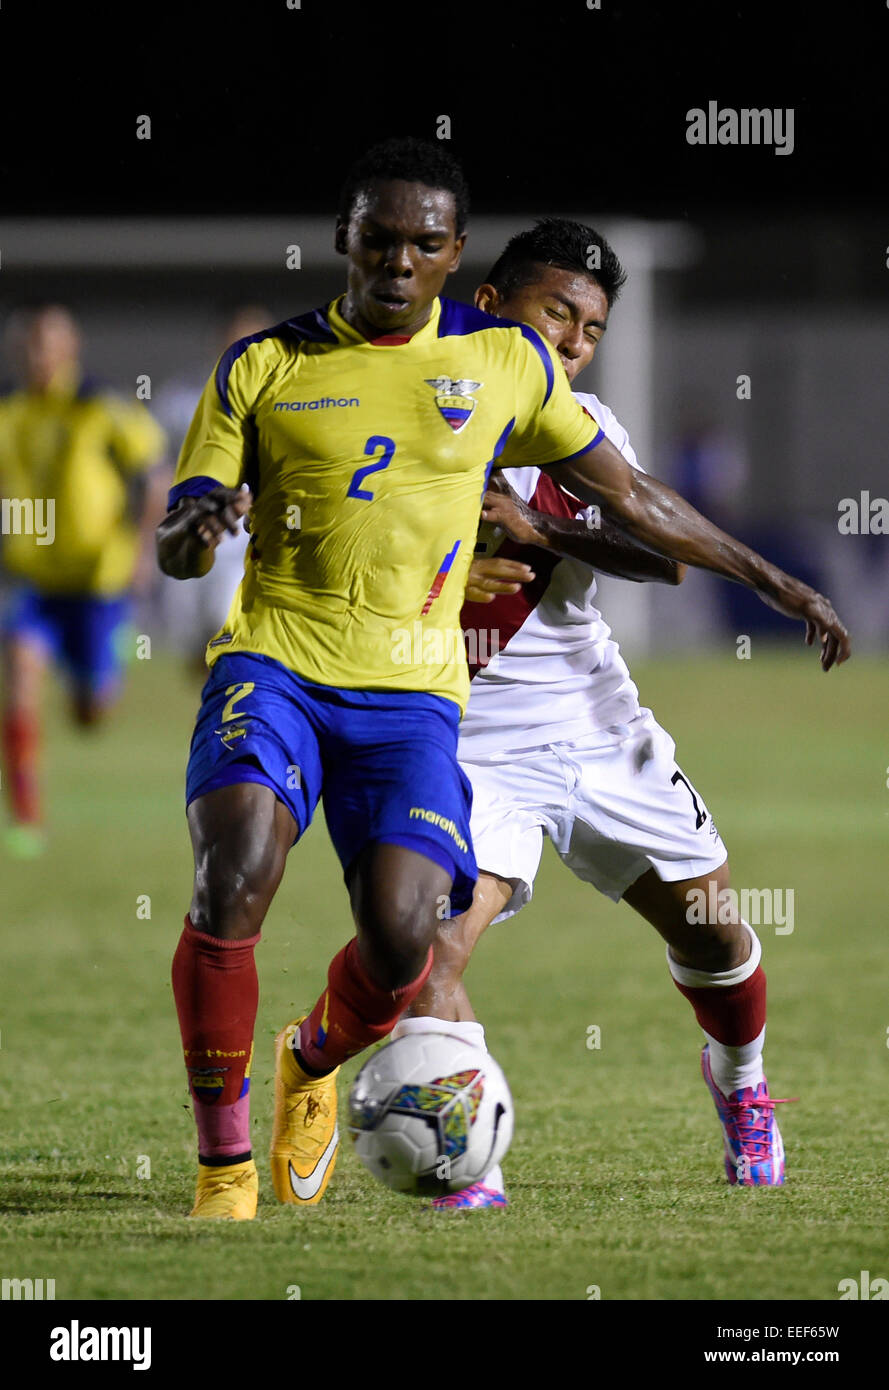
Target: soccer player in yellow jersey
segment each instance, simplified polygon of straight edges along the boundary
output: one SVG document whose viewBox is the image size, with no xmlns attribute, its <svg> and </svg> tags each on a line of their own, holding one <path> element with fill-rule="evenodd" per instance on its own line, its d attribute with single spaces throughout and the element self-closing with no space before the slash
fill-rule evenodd
<svg viewBox="0 0 889 1390">
<path fill-rule="evenodd" d="M 40 852 L 44 841 L 37 761 L 40 694 L 48 658 L 55 658 L 68 670 L 74 719 L 83 727 L 101 721 L 120 689 L 120 660 L 117 639 L 127 618 L 134 573 L 163 507 L 163 485 L 151 471 L 163 455 L 164 435 L 141 403 L 126 401 L 84 375 L 80 362 L 80 334 L 70 312 L 58 306 L 46 306 L 12 318 L 11 347 L 23 371 L 24 385 L 0 398 L 0 559 L 14 586 L 2 631 L 4 699 L 2 737 L 6 787 L 13 823 L 4 836 L 8 851 L 24 856 Z"/>
<path fill-rule="evenodd" d="M 331 304 L 235 343 L 221 358 L 186 438 L 158 545 L 160 567 L 178 579 L 207 572 L 218 540 L 249 511 L 251 542 L 242 583 L 223 628 L 207 645 L 210 670 L 192 743 L 185 794 L 195 863 L 193 898 L 173 964 L 173 985 L 198 1129 L 199 1169 L 194 1216 L 249 1220 L 256 1212 L 257 1176 L 250 1149 L 248 1097 L 257 991 L 254 948 L 290 848 L 307 826 L 320 796 L 349 892 L 357 934 L 330 964 L 327 986 L 308 1015 L 291 1023 L 278 1035 L 272 1174 L 277 1198 L 300 1206 L 320 1201 L 333 1170 L 338 1145 L 335 1078 L 339 1064 L 388 1033 L 427 979 L 439 905 L 449 900 L 456 913 L 469 904 L 476 872 L 468 828 L 469 786 L 456 761 L 457 727 L 468 684 L 461 643 L 454 641 L 486 480 L 492 467 L 543 466 L 578 495 L 605 502 L 639 540 L 675 557 L 742 579 L 822 637 L 824 664 L 846 657 L 846 634 L 827 603 L 712 527 L 670 489 L 648 478 L 645 487 L 573 397 L 553 351 L 534 329 L 440 298 L 447 276 L 460 264 L 468 199 L 460 168 L 442 147 L 399 139 L 373 149 L 351 169 L 343 189 L 335 240 L 348 265 L 346 293 Z"/>
</svg>

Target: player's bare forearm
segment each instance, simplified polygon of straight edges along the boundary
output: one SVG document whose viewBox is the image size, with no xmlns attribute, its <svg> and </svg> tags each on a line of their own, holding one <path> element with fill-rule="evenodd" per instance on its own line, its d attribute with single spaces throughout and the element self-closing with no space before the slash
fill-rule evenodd
<svg viewBox="0 0 889 1390">
<path fill-rule="evenodd" d="M 482 518 L 486 522 L 500 527 L 515 541 L 536 546 L 578 559 L 604 573 L 639 582 L 661 582 L 676 585 L 684 578 L 686 566 L 643 547 L 612 520 L 601 515 L 601 510 L 596 508 L 595 523 L 571 517 L 556 517 L 533 509 L 519 496 L 502 474 L 493 473 L 483 500 Z"/>
<path fill-rule="evenodd" d="M 631 467 L 606 438 L 577 460 L 545 469 L 554 480 L 584 501 L 605 507 L 634 538 L 683 563 L 711 570 L 735 581 L 769 593 L 779 593 L 781 572 L 743 545 L 718 529 L 667 485 Z"/>
<path fill-rule="evenodd" d="M 241 519 L 252 503 L 252 497 L 248 489 L 237 490 L 219 487 L 198 498 L 183 498 L 158 526 L 156 536 L 158 564 L 164 573 L 176 579 L 201 577 L 212 568 L 216 548 L 226 531 L 235 534 L 241 525 Z"/>
<path fill-rule="evenodd" d="M 600 572 L 635 582 L 652 582 L 678 586 L 685 576 L 687 568 L 685 564 L 650 550 L 629 536 L 615 521 L 599 512 L 595 525 L 571 518 L 558 518 L 539 513 L 531 513 L 537 517 L 538 545 L 582 561 Z"/>
<path fill-rule="evenodd" d="M 558 464 L 545 470 L 559 483 L 581 499 L 604 506 L 616 516 L 622 526 L 644 544 L 686 564 L 711 571 L 755 590 L 766 603 L 785 615 L 806 622 L 806 642 L 811 645 L 817 637 L 822 646 L 821 663 L 825 670 L 847 659 L 850 654 L 849 635 L 826 598 L 772 564 L 739 541 L 717 528 L 667 485 L 630 467 L 612 444 L 606 439 L 571 463 Z"/>
</svg>

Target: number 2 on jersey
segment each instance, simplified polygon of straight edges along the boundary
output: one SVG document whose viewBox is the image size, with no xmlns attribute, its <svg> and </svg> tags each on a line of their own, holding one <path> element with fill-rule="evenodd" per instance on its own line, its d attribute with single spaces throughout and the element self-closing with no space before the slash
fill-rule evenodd
<svg viewBox="0 0 889 1390">
<path fill-rule="evenodd" d="M 396 446 L 393 440 L 384 436 L 372 436 L 367 441 L 364 451 L 366 455 L 373 456 L 382 448 L 383 454 L 381 459 L 356 470 L 350 482 L 346 497 L 353 497 L 365 500 L 374 500 L 374 492 L 362 489 L 360 485 L 370 474 L 381 471 L 389 465 L 394 454 Z"/>
</svg>

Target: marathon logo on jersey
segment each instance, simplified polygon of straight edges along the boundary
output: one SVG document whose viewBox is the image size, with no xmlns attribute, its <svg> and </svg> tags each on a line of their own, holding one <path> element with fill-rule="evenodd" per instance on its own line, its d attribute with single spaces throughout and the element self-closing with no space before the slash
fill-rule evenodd
<svg viewBox="0 0 889 1390">
<path fill-rule="evenodd" d="M 274 404 L 273 411 L 292 411 L 315 410 L 331 408 L 342 408 L 360 405 L 360 398 L 336 398 L 326 397 L 307 401 L 279 401 Z"/>
<path fill-rule="evenodd" d="M 460 433 L 468 423 L 475 409 L 477 402 L 470 392 L 483 388 L 484 383 L 468 379 L 452 379 L 446 376 L 440 376 L 434 379 L 425 379 L 427 385 L 436 390 L 435 403 L 446 422 L 455 433 Z"/>
<path fill-rule="evenodd" d="M 414 806 L 409 809 L 409 819 L 421 819 L 426 822 L 434 825 L 452 838 L 460 851 L 465 854 L 468 850 L 468 845 L 453 820 L 445 817 L 439 813 L 426 808 Z"/>
</svg>

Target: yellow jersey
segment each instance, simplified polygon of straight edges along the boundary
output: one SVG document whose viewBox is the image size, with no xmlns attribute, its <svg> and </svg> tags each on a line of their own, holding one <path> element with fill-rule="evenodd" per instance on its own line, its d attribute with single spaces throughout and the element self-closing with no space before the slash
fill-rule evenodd
<svg viewBox="0 0 889 1390">
<path fill-rule="evenodd" d="M 129 402 L 86 379 L 69 375 L 43 392 L 16 390 L 0 398 L 0 558 L 6 571 L 50 595 L 116 596 L 128 589 L 138 556 L 138 530 L 128 509 L 128 481 L 162 459 L 166 436 L 141 403 Z"/>
<path fill-rule="evenodd" d="M 446 299 L 435 300 L 428 322 L 410 338 L 366 339 L 342 318 L 339 301 L 239 341 L 223 354 L 203 393 L 181 453 L 169 505 L 221 485 L 234 488 L 248 482 L 254 496 L 245 574 L 222 630 L 207 645 L 208 664 L 227 651 L 255 652 L 274 658 L 310 682 L 350 689 L 424 691 L 466 704 L 468 677 L 458 619 L 479 522 L 480 503 L 491 467 L 551 464 L 585 451 L 603 437 L 600 428 L 578 405 L 554 352 L 535 330 Z"/>
</svg>

